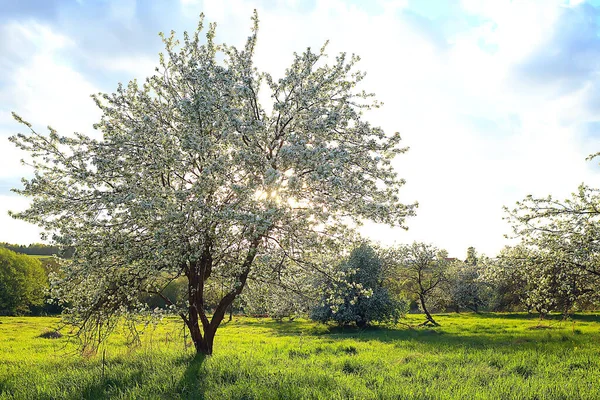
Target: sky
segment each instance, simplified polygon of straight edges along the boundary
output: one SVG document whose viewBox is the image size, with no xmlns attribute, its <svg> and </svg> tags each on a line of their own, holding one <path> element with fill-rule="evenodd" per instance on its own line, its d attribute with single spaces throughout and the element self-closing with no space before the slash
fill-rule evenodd
<svg viewBox="0 0 600 400">
<path fill-rule="evenodd" d="M 384 106 L 364 117 L 390 133 L 399 131 L 409 151 L 394 162 L 400 176 L 408 181 L 400 193 L 405 203 L 420 202 L 416 217 L 407 220 L 407 231 L 367 223 L 362 233 L 386 245 L 423 241 L 448 250 L 451 256 L 463 258 L 469 245 L 492 257 L 508 242 L 504 237 L 511 229 L 503 219 L 503 206 L 512 206 L 526 195 L 568 197 L 581 183 L 600 188 L 600 166 L 584 158 L 600 149 L 600 1 L 562 0 L 517 1 L 489 0 L 264 0 L 256 1 L 234 0 L 0 0 L 0 241 L 24 244 L 40 241 L 38 227 L 10 218 L 6 212 L 26 209 L 29 201 L 9 191 L 33 172 L 19 162 L 24 156 L 7 139 L 23 129 L 10 117 L 13 110 L 42 132 L 48 124 L 62 133 L 77 132 L 94 134 L 92 126 L 101 116 L 89 95 L 100 92 L 112 93 L 119 83 L 152 75 L 163 47 L 157 32 L 194 30 L 201 11 L 209 22 L 217 22 L 217 40 L 242 46 L 250 32 L 252 10 L 258 10 L 260 25 L 255 61 L 258 68 L 280 78 L 296 52 L 321 47 L 327 39 L 330 58 L 343 51 L 361 56 L 358 68 L 368 73 L 361 89 L 375 93 Z"/>
</svg>

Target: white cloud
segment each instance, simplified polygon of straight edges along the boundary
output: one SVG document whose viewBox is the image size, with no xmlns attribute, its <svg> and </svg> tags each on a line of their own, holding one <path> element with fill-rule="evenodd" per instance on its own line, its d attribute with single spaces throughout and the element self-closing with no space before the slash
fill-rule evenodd
<svg viewBox="0 0 600 400">
<path fill-rule="evenodd" d="M 109 10 L 109 14 L 110 18 L 120 23 L 129 29 L 133 29 L 135 25 L 136 20 L 135 16 L 136 12 L 136 0 L 120 0 L 116 1 L 112 1 L 108 3 Z"/>
<path fill-rule="evenodd" d="M 89 130 L 99 115 L 90 97 L 92 93 L 98 92 L 97 88 L 89 82 L 77 71 L 69 65 L 62 51 L 72 48 L 73 42 L 68 38 L 53 31 L 49 27 L 33 22 L 10 23 L 2 30 L 25 41 L 22 45 L 30 50 L 24 62 L 8 72 L 4 79 L 9 83 L 0 96 L 2 103 L 1 113 L 5 114 L 9 111 L 14 111 L 33 124 L 42 127 L 50 125 L 59 130 L 68 132 Z"/>
<path fill-rule="evenodd" d="M 40 242 L 40 236 L 41 230 L 36 226 L 23 221 L 13 219 L 13 218 L 8 215 L 8 211 L 12 211 L 17 212 L 25 210 L 30 202 L 14 196 L 8 196 L 0 195 L 0 242 L 4 242 L 20 244 L 27 244 L 36 242 Z"/>
<path fill-rule="evenodd" d="M 49 125 L 65 134 L 73 132 L 91 132 L 93 123 L 99 119 L 99 114 L 89 95 L 99 91 L 79 73 L 71 67 L 60 57 L 60 52 L 72 48 L 73 42 L 68 38 L 43 25 L 31 21 L 22 23 L 13 22 L 1 27 L 0 31 L 19 41 L 19 45 L 28 50 L 22 63 L 7 70 L 3 79 L 7 83 L 0 95 L 0 177 L 16 183 L 22 176 L 29 176 L 32 172 L 29 167 L 22 166 L 20 162 L 26 155 L 18 151 L 13 144 L 8 141 L 8 136 L 20 132 L 26 132 L 27 128 L 16 123 L 10 116 L 11 111 L 17 112 L 23 118 L 33 124 L 35 129 L 42 131 Z M 0 240 L 16 243 L 27 243 L 39 241 L 39 229 L 27 223 L 10 218 L 7 214 L 8 210 L 20 210 L 26 208 L 28 200 L 12 195 L 0 195 Z"/>
<path fill-rule="evenodd" d="M 159 66 L 158 57 L 138 57 L 118 56 L 120 57 L 102 58 L 96 58 L 94 61 L 96 67 L 107 71 L 124 73 L 132 78 L 142 79 L 155 73 L 155 67 Z"/>
<path fill-rule="evenodd" d="M 542 88 L 529 86 L 515 75 L 514 70 L 552 37 L 565 6 L 574 7 L 574 1 L 515 2 L 492 0 L 464 0 L 461 4 L 465 11 L 481 18 L 482 24 L 449 35 L 435 42 L 437 25 L 418 29 L 401 13 L 408 6 L 406 1 L 380 1 L 383 12 L 375 13 L 340 0 L 317 0 L 310 11 L 299 11 L 300 2 L 277 2 L 270 8 L 258 8 L 261 23 L 256 58 L 257 67 L 280 77 L 292 58 L 292 51 L 302 52 L 308 45 L 317 50 L 329 38 L 328 52 L 332 57 L 339 51 L 355 52 L 363 58 L 358 67 L 368 72 L 363 88 L 376 92 L 384 107 L 368 114 L 369 119 L 390 132 L 400 131 L 411 151 L 399 157 L 396 164 L 401 176 L 408 180 L 402 193 L 407 202 L 420 201 L 417 217 L 408 221 L 409 231 L 391 230 L 371 225 L 364 229 L 374 238 L 390 242 L 427 241 L 448 249 L 452 255 L 462 257 L 469 245 L 492 255 L 501 248 L 509 228 L 502 220 L 502 206 L 512 204 L 527 194 L 567 196 L 582 180 L 599 187 L 599 174 L 584 161 L 586 155 L 600 149 L 589 149 L 590 139 L 582 139 L 580 124 L 596 118 L 584 104 L 596 85 L 588 84 L 577 92 L 558 94 L 550 82 Z M 37 124 L 52 124 L 67 131 L 88 129 L 98 116 L 87 95 L 98 90 L 57 55 L 72 46 L 72 41 L 46 27 L 36 24 L 15 26 L 25 39 L 22 45 L 36 48 L 35 52 L 14 73 L 14 84 L 10 90 L 11 101 L 1 100 Z M 191 19 L 204 10 L 208 21 L 217 21 L 217 38 L 236 45 L 243 44 L 250 31 L 253 5 L 245 0 L 211 1 L 180 0 L 184 14 Z M 156 62 L 153 54 L 147 57 L 99 59 L 97 65 L 106 70 L 124 72 L 140 77 L 150 73 Z M 16 165 L 1 145 L 0 159 L 2 170 L 12 170 Z"/>
</svg>

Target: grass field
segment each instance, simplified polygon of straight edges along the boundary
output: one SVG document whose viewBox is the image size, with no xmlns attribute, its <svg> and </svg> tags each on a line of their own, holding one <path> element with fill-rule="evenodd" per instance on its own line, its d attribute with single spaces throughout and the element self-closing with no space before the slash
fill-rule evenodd
<svg viewBox="0 0 600 400">
<path fill-rule="evenodd" d="M 452 314 L 437 316 L 442 327 L 409 329 L 405 327 L 361 330 L 333 328 L 305 321 L 277 322 L 267 319 L 236 318 L 222 327 L 217 334 L 214 357 L 195 358 L 191 347 L 185 348 L 182 325 L 177 319 L 164 321 L 157 328 L 147 328 L 140 347 L 127 346 L 127 335 L 118 331 L 108 344 L 95 355 L 81 355 L 69 344 L 67 330 L 60 339 L 46 339 L 37 336 L 57 325 L 59 319 L 40 317 L 0 317 L 0 399 L 122 398 L 129 399 L 175 398 L 214 399 L 298 399 L 303 398 L 342 399 L 350 398 L 364 399 L 438 399 L 600 399 L 600 316 L 588 314 L 576 316 L 567 322 L 558 318 L 541 322 L 537 318 L 521 314 Z M 420 322 L 423 316 L 411 315 L 407 322 Z"/>
</svg>

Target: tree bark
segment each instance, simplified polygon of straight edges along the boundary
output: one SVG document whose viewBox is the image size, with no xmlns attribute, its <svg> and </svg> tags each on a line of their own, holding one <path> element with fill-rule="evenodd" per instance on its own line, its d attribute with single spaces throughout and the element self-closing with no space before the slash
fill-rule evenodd
<svg viewBox="0 0 600 400">
<path fill-rule="evenodd" d="M 213 351 L 213 344 L 216 331 L 205 331 L 203 337 L 201 336 L 199 340 L 194 343 L 197 354 L 212 355 Z"/>
<path fill-rule="evenodd" d="M 434 320 L 432 316 L 427 309 L 425 303 L 425 299 L 423 295 L 421 294 L 420 293 L 419 297 L 422 309 L 426 315 L 427 320 L 431 323 L 436 326 L 439 326 L 439 324 Z"/>
<path fill-rule="evenodd" d="M 235 299 L 242 291 L 245 285 L 261 239 L 260 235 L 252 241 L 247 254 L 242 265 L 242 271 L 237 278 L 237 286 L 223 297 L 217 306 L 210 320 L 210 322 L 204 310 L 204 284 L 212 268 L 212 258 L 209 251 L 205 252 L 199 263 L 191 264 L 186 270 L 186 274 L 188 278 L 188 318 L 184 319 L 187 325 L 196 350 L 197 354 L 212 355 L 214 338 L 217 330 L 227 311 L 232 305 Z M 200 328 L 200 322 L 202 325 L 202 331 Z"/>
</svg>

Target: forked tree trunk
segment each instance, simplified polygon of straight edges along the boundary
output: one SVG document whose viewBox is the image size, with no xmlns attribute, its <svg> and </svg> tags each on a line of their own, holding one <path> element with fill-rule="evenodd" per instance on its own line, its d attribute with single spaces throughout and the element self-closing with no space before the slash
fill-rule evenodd
<svg viewBox="0 0 600 400">
<path fill-rule="evenodd" d="M 211 331 L 209 330 L 202 335 L 198 335 L 192 336 L 192 340 L 197 354 L 211 355 L 213 351 L 213 344 L 216 331 Z"/>
<path fill-rule="evenodd" d="M 200 310 L 202 321 L 199 320 L 198 315 L 195 311 L 190 313 L 188 321 L 188 326 L 191 338 L 194 345 L 195 349 L 198 354 L 211 355 L 213 352 L 213 346 L 214 340 L 217 330 L 225 315 L 225 311 L 233 301 L 237 295 L 237 293 L 230 293 L 223 298 L 217 307 L 212 317 L 209 322 L 203 310 Z M 202 322 L 202 331 L 200 328 L 200 322 Z"/>
<path fill-rule="evenodd" d="M 204 285 L 210 274 L 212 266 L 212 257 L 207 250 L 203 255 L 199 264 L 193 265 L 187 274 L 188 278 L 188 291 L 189 305 L 187 318 L 183 314 L 182 316 L 188 327 L 192 341 L 198 354 L 211 355 L 213 351 L 214 338 L 218 328 L 225 316 L 227 311 L 232 305 L 237 296 L 241 293 L 246 283 L 251 266 L 256 254 L 261 238 L 259 235 L 252 242 L 242 265 L 242 271 L 237 277 L 236 281 L 238 285 L 221 299 L 209 321 L 204 309 Z"/>
<path fill-rule="evenodd" d="M 225 313 L 219 310 L 218 306 L 210 322 L 204 321 L 202 324 L 203 329 L 201 330 L 199 320 L 197 316 L 190 315 L 188 322 L 188 327 L 192 341 L 194 345 L 195 349 L 198 354 L 211 355 L 213 352 L 213 345 L 215 336 L 218 328 L 223 319 Z M 227 302 L 228 298 L 224 298 L 219 306 L 221 306 L 224 301 Z"/>
</svg>

